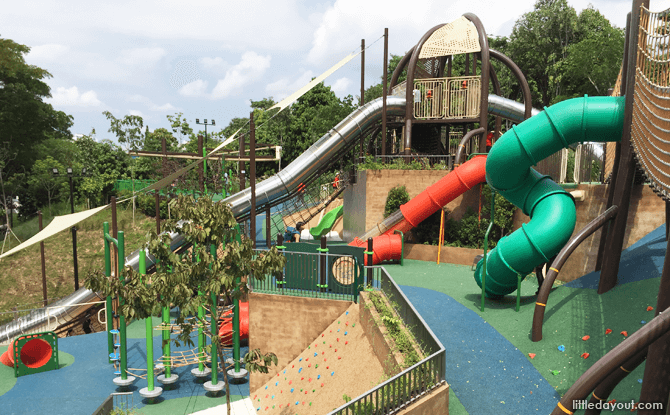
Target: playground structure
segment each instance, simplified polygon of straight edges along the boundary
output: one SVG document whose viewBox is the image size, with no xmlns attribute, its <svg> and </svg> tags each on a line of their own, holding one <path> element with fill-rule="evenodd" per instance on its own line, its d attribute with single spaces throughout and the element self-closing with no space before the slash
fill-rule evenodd
<svg viewBox="0 0 670 415">
<path fill-rule="evenodd" d="M 58 348 L 58 337 L 51 331 L 18 336 L 5 353 L 0 357 L 0 361 L 7 366 L 13 367 L 15 377 L 17 377 L 59 369 Z"/>
<path fill-rule="evenodd" d="M 326 134 L 308 151 L 275 176 L 258 184 L 254 195 L 248 188 L 226 199 L 240 223 L 265 212 L 270 219 L 272 207 L 283 215 L 298 208 L 286 208 L 310 188 L 323 189 L 319 178 L 340 159 L 355 150 L 359 138 L 375 130 L 385 105 L 387 117 L 403 118 L 405 142 L 395 153 L 409 155 L 414 144 L 420 145 L 422 127 L 434 124 L 448 131 L 459 126 L 463 131 L 461 149 L 470 149 L 471 157 L 467 162 L 460 150 L 453 171 L 344 249 L 357 249 L 354 273 L 385 261 L 402 259 L 403 235 L 456 197 L 484 181 L 531 217 L 531 223 L 504 239 L 477 264 L 475 279 L 488 299 L 498 299 L 519 289 L 520 278 L 557 254 L 536 301 L 532 335 L 535 342 L 542 339 L 541 325 L 549 294 L 563 263 L 580 242 L 602 227 L 598 269 L 602 269 L 599 290 L 600 295 L 614 288 L 637 160 L 660 197 L 670 201 L 670 187 L 664 124 L 669 120 L 667 62 L 663 60 L 664 48 L 670 43 L 664 14 L 648 12 L 648 2 L 636 1 L 627 32 L 627 49 L 619 88 L 612 97 L 584 97 L 559 103 L 533 116 L 527 84 L 517 66 L 501 53 L 489 49 L 481 21 L 469 13 L 452 24 L 435 26 L 404 56 L 396 72 L 408 69 L 406 85 L 394 85 L 398 78 L 395 72 L 390 86 L 405 98 L 391 96 L 365 104 Z M 655 318 L 588 370 L 561 400 L 554 413 L 570 413 L 573 400 L 586 398 L 592 392 L 591 402 L 606 400 L 613 386 L 647 358 L 642 400 L 649 402 L 667 400 L 670 313 L 663 311 L 669 307 L 670 270 L 664 267 Z M 596 220 L 572 237 L 575 226 L 574 203 L 570 194 L 531 166 L 569 146 L 584 141 L 614 142 L 617 156 L 612 171 L 608 207 Z M 206 363 L 218 369 L 215 352 L 210 359 L 202 353 L 201 333 L 197 350 L 172 356 L 168 344 L 159 360 L 147 353 L 147 389 L 140 393 L 154 398 L 160 389 L 153 384 L 154 370 L 166 372 L 158 380 L 167 385 L 176 379 L 170 368 L 198 364 L 193 374 L 213 377 L 205 388 L 221 390 L 215 369 L 209 372 Z M 131 368 L 127 368 L 123 316 L 114 315 L 111 297 L 107 299 L 108 349 L 111 362 L 118 362 L 116 383 L 121 387 L 132 382 Z M 524 105 L 488 94 L 489 82 L 499 95 L 500 88 L 489 60 L 492 56 L 507 65 L 524 87 Z M 144 250 L 125 258 L 122 230 L 110 232 L 105 228 L 106 276 L 121 275 L 111 269 L 111 243 L 118 248 L 118 269 L 130 265 L 146 275 L 147 269 Z M 210 317 L 213 330 L 238 344 L 233 373 L 244 373 L 239 366 L 239 340 L 244 335 L 245 303 L 235 305 L 233 315 L 225 314 L 223 323 L 217 329 L 218 318 Z M 464 131 L 467 125 L 488 123 L 488 114 L 496 115 L 494 137 L 499 137 L 502 116 L 521 123 L 498 139 L 486 156 L 485 127 Z M 349 180 L 324 197 L 320 196 L 299 205 L 310 207 L 305 215 L 314 217 L 347 188 Z M 169 339 L 169 310 L 163 310 L 163 324 L 155 328 L 147 323 L 147 350 L 152 350 L 153 329 L 163 330 L 163 339 Z M 311 236 L 322 237 L 329 226 L 347 207 L 328 212 Z M 454 55 L 466 53 L 466 76 L 452 77 Z M 16 363 L 26 345 L 37 340 L 27 336 L 17 341 L 10 356 Z M 446 40 L 466 34 L 471 42 L 459 49 L 446 45 Z M 187 248 L 178 235 L 173 235 L 171 249 L 181 252 Z M 319 281 L 318 291 L 333 290 L 335 278 Z M 48 350 L 42 343 L 35 343 L 41 368 Z M 273 281 L 277 289 L 292 288 L 288 270 L 283 281 Z M 287 253 L 306 249 L 304 244 L 281 246 Z M 664 31 L 662 39 L 649 48 L 649 37 Z M 348 287 L 360 281 L 360 275 L 345 280 Z M 336 252 L 335 246 L 320 246 L 321 252 Z M 428 142 L 437 143 L 434 136 L 426 135 Z M 248 332 L 248 304 L 246 310 Z"/>
</svg>

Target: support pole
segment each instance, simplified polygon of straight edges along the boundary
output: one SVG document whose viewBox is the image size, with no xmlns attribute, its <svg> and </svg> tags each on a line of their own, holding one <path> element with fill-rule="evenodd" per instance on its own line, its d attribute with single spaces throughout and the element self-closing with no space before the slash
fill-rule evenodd
<svg viewBox="0 0 670 415">
<path fill-rule="evenodd" d="M 156 234 L 160 236 L 160 198 L 159 191 L 155 189 L 155 207 L 156 227 Z"/>
<path fill-rule="evenodd" d="M 113 335 L 111 331 L 114 327 L 113 322 L 114 319 L 113 314 L 113 307 L 111 294 L 106 297 L 106 324 L 108 344 L 108 363 L 114 363 L 110 356 L 115 352 L 113 345 Z M 105 276 L 110 279 L 111 275 L 111 266 L 110 243 L 105 236 L 109 234 L 109 223 L 104 221 L 103 226 L 104 255 L 105 269 Z"/>
<path fill-rule="evenodd" d="M 382 162 L 386 163 L 386 153 L 387 131 L 387 98 L 388 90 L 387 92 L 388 80 L 388 28 L 384 28 L 384 52 L 383 71 L 382 110 L 382 127 L 381 136 L 382 141 L 381 146 L 382 158 Z"/>
<path fill-rule="evenodd" d="M 199 185 L 199 189 L 202 195 L 203 193 L 204 195 L 204 167 L 202 163 L 198 165 Z M 198 150 L 197 152 L 199 156 L 202 156 L 203 152 L 203 137 L 199 135 L 198 134 L 197 141 L 198 146 Z"/>
<path fill-rule="evenodd" d="M 365 39 L 362 39 L 361 42 L 361 87 L 360 106 L 363 106 L 365 103 L 364 94 L 365 90 L 364 83 L 365 61 Z"/>
<path fill-rule="evenodd" d="M 252 247 L 256 249 L 256 197 L 255 193 L 256 175 L 256 170 L 255 149 L 256 145 L 255 138 L 255 131 L 254 116 L 253 111 L 250 114 L 250 176 L 251 198 L 250 227 L 250 235 L 252 243 Z"/>
<path fill-rule="evenodd" d="M 367 282 L 366 286 L 371 286 L 373 283 L 373 268 L 372 270 L 373 262 L 373 239 L 371 236 L 368 240 L 367 250 L 368 251 L 364 252 L 367 256 Z"/>
<path fill-rule="evenodd" d="M 45 262 L 44 241 L 40 242 L 41 264 L 42 279 L 43 297 L 43 304 L 45 308 L 47 305 L 47 285 L 45 267 Z M 39 221 L 39 229 L 41 232 L 43 228 L 42 213 L 41 211 L 38 211 Z"/>
<path fill-rule="evenodd" d="M 234 370 L 236 373 L 240 372 L 240 334 L 239 327 L 240 329 L 239 314 L 239 296 L 237 294 L 234 296 L 233 305 L 233 350 Z M 241 283 L 240 277 L 235 277 L 235 291 L 238 291 Z"/>
<path fill-rule="evenodd" d="M 327 241 L 326 236 L 321 236 L 320 243 L 320 247 L 318 250 L 320 254 L 320 267 L 319 290 L 321 292 L 326 292 L 327 284 L 327 252 L 328 254 Z"/>
<path fill-rule="evenodd" d="M 217 385 L 218 381 L 218 349 L 220 342 L 218 341 L 212 341 L 211 352 L 211 370 L 212 368 L 211 381 L 211 385 Z M 212 304 L 210 328 L 213 337 L 218 333 L 217 327 L 218 315 L 217 294 L 213 291 L 211 294 Z M 215 259 L 217 254 L 217 249 L 215 245 L 211 243 L 210 248 L 210 253 Z M 210 262 L 209 268 L 212 269 L 212 265 Z"/>
<path fill-rule="evenodd" d="M 283 244 L 284 240 L 283 239 L 283 234 L 278 232 L 277 237 L 277 243 L 276 247 L 279 251 L 279 252 L 283 254 L 285 248 L 286 248 Z M 279 273 L 276 278 L 276 284 L 279 289 L 283 288 L 284 282 L 284 270 L 281 270 L 283 271 Z"/>
<path fill-rule="evenodd" d="M 124 298 L 119 294 L 119 307 L 117 311 L 119 318 L 120 346 L 120 367 L 122 380 L 127 380 L 127 352 L 126 329 L 125 317 L 121 311 L 121 308 L 124 304 Z M 118 240 L 118 267 L 119 271 L 118 276 L 121 282 L 122 286 L 125 286 L 125 280 L 123 273 L 125 262 L 124 231 L 118 231 L 117 242 Z"/>
<path fill-rule="evenodd" d="M 625 97 L 625 109 L 621 147 L 621 154 L 612 204 L 619 207 L 619 211 L 613 222 L 603 255 L 603 261 L 598 290 L 599 295 L 607 292 L 617 284 L 617 278 L 628 216 L 630 199 L 635 172 L 634 152 L 631 143 L 631 130 L 633 114 L 633 93 L 627 93 Z M 637 40 L 639 32 L 640 6 L 649 7 L 649 0 L 634 0 L 630 29 L 630 40 L 627 51 L 628 57 L 627 78 L 625 82 L 627 91 L 633 91 L 634 87 L 636 67 L 636 58 L 638 49 Z"/>
<path fill-rule="evenodd" d="M 267 249 L 271 248 L 271 209 L 270 205 L 267 205 L 266 210 L 266 235 Z"/>
<path fill-rule="evenodd" d="M 245 188 L 245 161 L 239 161 L 238 164 L 239 174 L 240 192 Z M 243 158 L 245 153 L 245 135 L 241 133 L 239 140 L 239 159 Z"/>
<path fill-rule="evenodd" d="M 147 377 L 148 389 L 150 392 L 154 390 L 154 376 L 153 353 L 153 336 L 152 317 L 145 318 L 146 340 Z M 139 272 L 143 280 L 146 276 L 146 251 L 142 248 L 139 253 Z M 146 279 L 143 283 L 148 285 Z"/>
</svg>

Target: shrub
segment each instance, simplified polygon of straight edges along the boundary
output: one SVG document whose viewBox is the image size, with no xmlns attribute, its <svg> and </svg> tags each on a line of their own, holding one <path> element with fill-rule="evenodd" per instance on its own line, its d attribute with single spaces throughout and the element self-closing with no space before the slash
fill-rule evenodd
<svg viewBox="0 0 670 415">
<path fill-rule="evenodd" d="M 401 205 L 402 205 L 410 201 L 409 195 L 405 186 L 395 186 L 389 191 L 387 197 L 384 212 L 384 218 L 386 218 L 399 209 Z"/>
</svg>

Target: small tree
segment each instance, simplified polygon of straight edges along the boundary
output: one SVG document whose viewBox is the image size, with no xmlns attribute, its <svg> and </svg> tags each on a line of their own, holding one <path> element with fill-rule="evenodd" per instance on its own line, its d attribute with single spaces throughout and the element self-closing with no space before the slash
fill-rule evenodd
<svg viewBox="0 0 670 415">
<path fill-rule="evenodd" d="M 400 206 L 408 202 L 409 202 L 410 198 L 406 188 L 403 184 L 403 186 L 396 186 L 391 189 L 388 193 L 385 205 L 384 214 L 384 218 L 389 216 L 400 208 Z"/>
<path fill-rule="evenodd" d="M 177 346 L 183 343 L 193 346 L 191 333 L 198 323 L 203 326 L 203 332 L 212 340 L 206 351 L 211 353 L 211 344 L 221 344 L 218 331 L 212 332 L 204 318 L 197 317 L 199 307 L 203 307 L 216 319 L 224 310 L 217 305 L 223 296 L 239 299 L 248 292 L 247 280 L 251 278 L 262 280 L 267 276 L 279 274 L 286 263 L 285 259 L 275 247 L 268 251 L 255 255 L 251 240 L 246 238 L 239 242 L 235 241 L 237 222 L 229 207 L 223 203 L 213 203 L 210 197 L 202 197 L 195 201 L 191 196 L 181 196 L 171 202 L 171 211 L 183 221 L 169 220 L 164 223 L 165 232 L 178 232 L 184 236 L 186 243 L 192 245 L 189 258 L 184 259 L 169 249 L 169 236 L 165 233 L 158 235 L 153 231 L 148 233 L 147 252 L 156 258 L 158 265 L 155 274 L 143 277 L 130 267 L 124 268 L 125 286 L 116 278 L 108 279 L 99 273 L 89 276 L 85 284 L 87 288 L 109 295 L 116 293 L 123 297 L 125 304 L 120 310 L 126 318 L 146 318 L 160 315 L 162 307 L 179 307 L 181 312 L 176 324 L 182 329 L 175 341 Z M 249 351 L 244 358 L 247 370 L 268 373 L 270 365 L 279 363 L 274 353 L 261 354 L 260 349 Z M 228 408 L 230 414 L 229 388 L 227 374 L 224 369 L 224 378 Z M 211 246 L 220 246 L 219 255 L 212 255 Z M 220 362 L 224 362 L 222 348 L 217 347 Z M 204 295 L 192 295 L 197 291 Z"/>
</svg>

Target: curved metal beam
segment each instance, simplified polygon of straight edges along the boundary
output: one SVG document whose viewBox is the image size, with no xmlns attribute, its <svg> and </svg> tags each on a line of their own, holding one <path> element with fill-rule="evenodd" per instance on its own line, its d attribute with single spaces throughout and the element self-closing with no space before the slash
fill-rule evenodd
<svg viewBox="0 0 670 415">
<path fill-rule="evenodd" d="M 426 32 L 414 48 L 408 65 L 406 87 L 406 99 L 405 122 L 405 140 L 404 140 L 402 153 L 408 156 L 411 152 L 411 129 L 413 117 L 414 100 L 413 99 L 413 86 L 415 71 L 419 58 L 420 52 L 424 44 L 433 33 L 445 25 L 446 24 L 440 24 L 435 26 Z"/>
<path fill-rule="evenodd" d="M 509 68 L 517 79 L 522 90 L 522 94 L 525 107 L 525 118 L 531 118 L 533 109 L 532 104 L 532 98 L 529 86 L 526 78 L 520 68 L 508 57 L 502 53 L 494 49 L 489 50 L 491 56 L 499 61 Z"/>
<path fill-rule="evenodd" d="M 532 341 L 535 342 L 542 340 L 542 328 L 544 316 L 549 295 L 554 282 L 558 275 L 562 267 L 573 252 L 584 240 L 615 217 L 618 212 L 618 206 L 612 206 L 600 215 L 587 224 L 580 232 L 571 239 L 559 253 L 549 269 L 537 297 L 532 326 Z"/>
<path fill-rule="evenodd" d="M 455 158 L 454 163 L 454 167 L 457 167 L 462 164 L 461 161 L 464 155 L 463 149 L 465 148 L 465 144 L 475 135 L 481 134 L 486 132 L 486 128 L 480 126 L 479 128 L 472 130 L 465 134 L 459 145 Z"/>
<path fill-rule="evenodd" d="M 569 411 L 574 412 L 573 404 L 577 401 L 585 399 L 601 381 L 623 364 L 631 359 L 639 352 L 647 348 L 662 336 L 670 331 L 670 308 L 658 315 L 596 362 L 571 386 L 551 413 L 551 415 L 565 415 Z"/>
<path fill-rule="evenodd" d="M 393 73 L 391 81 L 388 88 L 390 92 L 394 86 L 397 86 L 398 80 L 404 68 L 405 68 L 411 57 L 416 47 L 416 45 L 410 49 L 400 61 L 397 66 Z"/>
<path fill-rule="evenodd" d="M 488 113 L 489 75 L 490 60 L 488 38 L 484 26 L 478 17 L 472 13 L 465 13 L 463 16 L 474 24 L 478 32 L 481 51 L 480 53 L 481 59 L 481 85 L 480 108 L 480 127 L 487 129 L 488 127 Z M 479 152 L 484 153 L 486 146 L 486 134 L 481 134 L 479 146 Z"/>
</svg>

